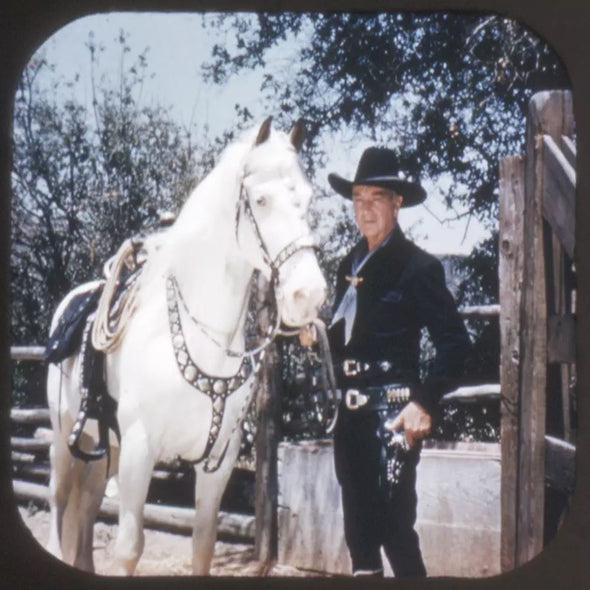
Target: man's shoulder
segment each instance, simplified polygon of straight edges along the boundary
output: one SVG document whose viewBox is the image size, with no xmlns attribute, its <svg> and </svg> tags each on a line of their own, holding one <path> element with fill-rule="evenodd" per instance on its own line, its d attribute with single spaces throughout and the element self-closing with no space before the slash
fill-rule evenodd
<svg viewBox="0 0 590 590">
<path fill-rule="evenodd" d="M 408 261 L 416 264 L 421 267 L 431 265 L 439 265 L 440 263 L 437 257 L 430 253 L 425 250 L 411 241 L 407 240 L 409 246 Z"/>
<path fill-rule="evenodd" d="M 359 240 L 351 247 L 341 260 L 339 264 L 340 268 L 350 267 L 353 258 L 359 250 L 363 248 L 364 244 L 363 240 Z"/>
<path fill-rule="evenodd" d="M 404 265 L 409 264 L 413 266 L 420 267 L 428 266 L 439 262 L 437 258 L 419 246 L 414 242 L 403 235 L 402 238 L 388 244 L 390 255 L 396 258 L 402 258 Z"/>
</svg>

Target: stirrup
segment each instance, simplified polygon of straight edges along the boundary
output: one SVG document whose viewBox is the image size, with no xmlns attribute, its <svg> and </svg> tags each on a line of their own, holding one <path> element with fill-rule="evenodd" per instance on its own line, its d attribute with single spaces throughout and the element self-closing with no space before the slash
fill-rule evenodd
<svg viewBox="0 0 590 590">
<path fill-rule="evenodd" d="M 83 395 L 81 403 L 80 411 L 76 420 L 73 426 L 72 431 L 68 438 L 68 446 L 70 451 L 73 456 L 86 462 L 99 460 L 109 455 L 108 427 L 106 424 L 99 422 L 99 440 L 95 448 L 89 451 L 83 451 L 80 447 L 80 440 L 84 426 L 88 418 L 87 397 Z"/>
</svg>

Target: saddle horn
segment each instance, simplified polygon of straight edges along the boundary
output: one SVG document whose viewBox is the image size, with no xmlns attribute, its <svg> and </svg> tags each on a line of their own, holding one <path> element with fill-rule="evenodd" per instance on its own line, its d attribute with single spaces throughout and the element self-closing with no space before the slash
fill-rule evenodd
<svg viewBox="0 0 590 590">
<path fill-rule="evenodd" d="M 305 139 L 307 134 L 303 118 L 299 118 L 296 122 L 291 130 L 289 138 L 296 151 L 299 152 Z"/>
<path fill-rule="evenodd" d="M 255 147 L 265 142 L 269 138 L 270 134 L 272 120 L 272 116 L 269 116 L 262 124 L 260 128 L 255 142 Z"/>
</svg>

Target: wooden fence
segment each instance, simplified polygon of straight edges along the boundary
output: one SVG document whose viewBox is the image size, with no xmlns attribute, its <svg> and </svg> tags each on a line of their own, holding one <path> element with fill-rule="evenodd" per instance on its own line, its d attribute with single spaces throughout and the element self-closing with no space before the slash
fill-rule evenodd
<svg viewBox="0 0 590 590">
<path fill-rule="evenodd" d="M 239 469 L 255 470 L 254 510 L 250 513 L 242 514 L 221 511 L 218 519 L 219 533 L 228 537 L 254 542 L 256 555 L 261 563 L 268 563 L 277 557 L 277 523 L 279 485 L 277 474 L 277 457 L 280 431 L 278 402 L 281 386 L 280 373 L 277 369 L 276 350 L 272 349 L 269 354 L 260 390 L 257 396 L 257 413 L 256 462 L 239 462 Z M 33 436 L 23 437 L 11 437 L 12 459 L 21 479 L 13 481 L 17 501 L 44 503 L 48 494 L 47 486 L 39 481 L 47 482 L 49 478 L 48 451 L 52 438 L 48 408 L 12 408 L 11 421 L 15 424 L 36 426 Z M 189 533 L 194 512 L 192 508 L 151 504 L 147 504 L 145 510 L 145 526 L 181 533 Z M 443 402 L 452 403 L 460 402 L 473 403 L 484 400 L 497 400 L 501 397 L 499 383 L 492 383 L 460 388 L 446 395 Z M 11 347 L 11 358 L 15 361 L 43 361 L 44 348 L 39 346 Z M 499 313 L 499 305 L 465 307 L 460 311 L 464 317 L 495 320 Z M 173 482 L 184 476 L 177 464 L 158 464 L 152 476 L 153 480 Z M 103 519 L 114 520 L 117 512 L 117 501 L 105 497 L 99 515 Z"/>
<path fill-rule="evenodd" d="M 46 484 L 37 482 L 48 482 L 50 473 L 48 451 L 54 434 L 50 428 L 49 410 L 45 408 L 24 409 L 20 408 L 12 408 L 10 417 L 13 424 L 35 426 L 33 437 L 10 437 L 11 451 L 13 464 L 18 473 L 19 479 L 13 479 L 13 489 L 18 502 L 32 502 L 43 505 L 48 500 L 48 489 Z M 191 534 L 194 518 L 194 508 L 155 504 L 145 504 L 144 517 L 146 526 L 178 533 Z M 244 541 L 255 541 L 255 519 L 253 514 L 244 514 L 221 511 L 218 518 L 218 528 L 220 535 Z M 180 480 L 186 476 L 177 463 L 158 463 L 152 475 L 152 480 L 172 482 Z M 118 501 L 107 496 L 103 500 L 98 516 L 106 520 L 116 520 L 118 513 Z"/>
<path fill-rule="evenodd" d="M 530 101 L 526 131 L 526 155 L 503 158 L 500 163 L 500 303 L 502 419 L 501 426 L 502 462 L 502 569 L 506 571 L 526 562 L 542 550 L 548 524 L 545 517 L 545 483 L 567 495 L 572 491 L 574 483 L 574 432 L 572 416 L 573 385 L 575 381 L 575 289 L 573 277 L 575 214 L 575 162 L 574 123 L 571 93 L 566 90 L 537 93 Z"/>
<path fill-rule="evenodd" d="M 501 257 L 501 304 L 464 307 L 459 311 L 465 319 L 480 319 L 495 321 L 500 317 L 502 340 L 502 382 L 463 387 L 444 396 L 443 403 L 478 403 L 488 400 L 502 400 L 502 420 L 503 477 L 502 486 L 502 536 L 507 537 L 506 516 L 508 512 L 506 500 L 507 486 L 516 481 L 512 459 L 516 432 L 513 426 L 518 420 L 517 410 L 520 398 L 520 374 L 513 369 L 519 367 L 518 358 L 522 353 L 519 347 L 520 311 L 517 304 L 522 298 L 518 289 L 513 290 L 522 249 L 518 243 L 519 235 L 515 231 L 510 237 L 506 228 L 521 223 L 517 214 L 504 213 L 502 225 Z M 277 557 L 278 513 L 277 502 L 280 484 L 277 477 L 277 451 L 279 443 L 279 412 L 277 401 L 282 387 L 274 348 L 269 355 L 260 391 L 257 397 L 257 417 L 256 462 L 239 466 L 255 471 L 254 511 L 244 514 L 220 512 L 218 523 L 220 535 L 254 542 L 256 555 L 261 563 L 268 563 Z M 19 501 L 45 502 L 48 488 L 38 481 L 48 481 L 49 469 L 47 454 L 52 435 L 49 425 L 49 411 L 45 408 L 29 409 L 13 408 L 10 415 L 13 423 L 37 426 L 33 437 L 11 437 L 12 460 L 17 466 L 21 479 L 14 481 L 14 492 Z M 573 487 L 572 444 L 543 434 L 547 467 L 542 476 L 554 487 L 568 490 Z M 147 526 L 180 533 L 190 533 L 194 509 L 176 506 L 146 504 L 145 521 Z M 522 158 L 504 160 L 501 166 L 503 183 L 501 192 L 503 196 L 501 205 L 505 210 L 508 202 L 515 211 L 513 192 L 518 183 L 509 165 Z M 15 361 L 42 361 L 44 347 L 12 347 L 10 357 Z M 184 477 L 177 464 L 158 464 L 153 474 L 153 480 L 172 482 Z M 103 502 L 99 516 L 106 520 L 116 520 L 117 501 L 106 497 Z M 502 568 L 511 569 L 506 559 L 511 550 L 505 545 L 515 547 L 516 537 L 508 537 L 502 544 Z M 553 341 L 563 343 L 565 339 L 558 325 L 572 326 L 569 319 L 555 321 Z M 571 350 L 561 344 L 551 354 L 551 359 Z M 514 526 L 518 521 L 513 517 L 507 521 Z M 515 278 L 507 285 L 507 275 Z M 505 182 L 509 171 L 510 183 Z M 507 267 L 507 257 L 512 266 Z"/>
<path fill-rule="evenodd" d="M 574 488 L 575 427 L 572 420 L 575 376 L 575 289 L 573 275 L 575 208 L 575 160 L 574 123 L 570 92 L 544 92 L 534 96 L 530 103 L 526 140 L 526 155 L 505 158 L 500 161 L 500 304 L 461 309 L 464 318 L 499 318 L 501 336 L 500 383 L 462 388 L 445 396 L 447 402 L 501 399 L 502 499 L 501 565 L 504 572 L 526 562 L 542 550 L 547 523 L 545 516 L 545 484 L 568 496 Z M 257 406 L 258 421 L 255 506 L 254 514 L 240 515 L 220 513 L 220 533 L 255 541 L 257 557 L 265 563 L 276 557 L 278 486 L 276 464 L 279 439 L 277 393 L 281 385 L 271 349 Z M 31 460 L 46 453 L 49 443 L 47 410 L 14 410 L 11 418 L 18 423 L 45 422 L 31 440 L 15 437 L 11 440 L 14 461 L 30 460 L 21 471 L 36 476 L 48 474 L 47 463 Z M 146 524 L 184 532 L 190 528 L 193 509 L 147 505 Z M 42 500 L 47 492 L 43 486 L 17 481 L 14 487 L 17 495 L 23 499 Z M 11 350 L 12 360 L 41 360 L 43 347 L 18 347 Z M 171 479 L 175 477 L 174 466 L 158 465 L 153 478 Z M 105 499 L 102 515 L 113 519 L 117 505 Z"/>
</svg>

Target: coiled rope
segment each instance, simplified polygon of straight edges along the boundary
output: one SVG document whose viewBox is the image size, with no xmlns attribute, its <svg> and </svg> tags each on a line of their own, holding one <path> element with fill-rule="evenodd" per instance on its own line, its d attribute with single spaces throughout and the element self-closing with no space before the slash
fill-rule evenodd
<svg viewBox="0 0 590 590">
<path fill-rule="evenodd" d="M 129 319 L 134 314 L 136 296 L 138 289 L 138 266 L 136 260 L 137 244 L 131 239 L 127 239 L 123 243 L 116 254 L 105 263 L 104 270 L 106 281 L 98 305 L 92 331 L 92 344 L 95 349 L 107 353 L 112 351 L 119 345 L 127 327 Z M 122 284 L 122 274 L 126 268 L 131 273 L 127 280 Z"/>
</svg>

